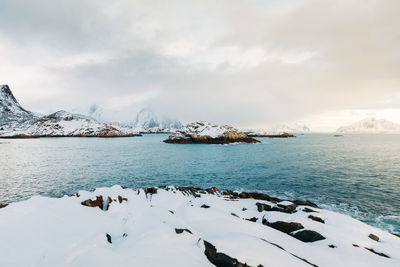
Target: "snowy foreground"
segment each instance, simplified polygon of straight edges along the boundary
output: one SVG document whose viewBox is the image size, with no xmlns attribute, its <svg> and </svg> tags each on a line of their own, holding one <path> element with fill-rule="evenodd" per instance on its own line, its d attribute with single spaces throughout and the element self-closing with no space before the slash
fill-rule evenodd
<svg viewBox="0 0 400 267">
<path fill-rule="evenodd" d="M 387 232 L 367 225 L 350 217 L 333 212 L 316 208 L 313 203 L 297 201 L 283 201 L 261 194 L 222 192 L 215 189 L 204 190 L 189 188 L 153 188 L 134 190 L 114 187 L 97 189 L 93 192 L 81 191 L 75 196 L 59 198 L 34 197 L 26 201 L 11 204 L 0 209 L 0 266 L 186 266 L 361 266 L 400 266 L 400 238 Z"/>
</svg>

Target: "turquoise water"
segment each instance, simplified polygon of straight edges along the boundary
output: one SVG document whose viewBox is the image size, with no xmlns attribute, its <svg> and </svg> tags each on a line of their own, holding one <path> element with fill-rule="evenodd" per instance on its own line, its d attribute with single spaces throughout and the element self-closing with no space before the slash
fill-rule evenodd
<svg viewBox="0 0 400 267">
<path fill-rule="evenodd" d="M 88 190 L 98 187 L 119 184 L 123 186 L 135 188 L 149 186 L 170 185 L 207 187 L 216 186 L 222 189 L 227 189 L 265 192 L 280 197 L 309 199 L 326 208 L 346 213 L 372 225 L 392 231 L 400 232 L 400 135 L 347 135 L 343 137 L 334 137 L 330 134 L 318 134 L 300 135 L 296 138 L 286 139 L 275 139 L 259 138 L 262 144 L 205 145 L 187 145 L 167 144 L 160 142 L 168 136 L 159 134 L 140 137 L 105 139 L 106 138 L 47 138 L 24 140 L 0 140 L 0 204 L 25 199 L 38 194 L 57 197 L 74 193 L 81 189 Z"/>
</svg>

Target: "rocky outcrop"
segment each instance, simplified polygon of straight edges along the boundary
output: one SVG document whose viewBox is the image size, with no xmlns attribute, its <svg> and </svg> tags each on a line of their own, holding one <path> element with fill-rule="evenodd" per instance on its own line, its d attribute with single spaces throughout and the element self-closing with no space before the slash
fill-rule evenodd
<svg viewBox="0 0 400 267">
<path fill-rule="evenodd" d="M 315 242 L 317 241 L 326 239 L 326 238 L 317 232 L 310 230 L 304 230 L 302 231 L 297 232 L 291 235 L 293 236 L 293 237 L 307 243 L 311 242 Z"/>
<path fill-rule="evenodd" d="M 218 267 L 251 267 L 245 263 L 241 263 L 236 259 L 229 256 L 223 253 L 219 252 L 217 252 L 217 249 L 210 243 L 206 241 L 204 241 L 205 251 L 204 253 L 209 261 Z M 261 267 L 261 265 L 258 265 L 258 267 Z"/>
<path fill-rule="evenodd" d="M 181 129 L 170 135 L 168 139 L 163 141 L 167 143 L 188 144 L 218 144 L 241 143 L 259 143 L 260 141 L 250 137 L 244 133 L 239 131 L 233 127 L 224 125 L 225 126 L 216 125 L 205 122 L 195 122 L 187 125 Z"/>
<path fill-rule="evenodd" d="M 251 137 L 260 137 L 277 138 L 288 138 L 297 137 L 294 135 L 289 133 L 283 132 L 285 133 L 277 134 L 265 134 L 249 133 L 248 136 Z"/>
</svg>

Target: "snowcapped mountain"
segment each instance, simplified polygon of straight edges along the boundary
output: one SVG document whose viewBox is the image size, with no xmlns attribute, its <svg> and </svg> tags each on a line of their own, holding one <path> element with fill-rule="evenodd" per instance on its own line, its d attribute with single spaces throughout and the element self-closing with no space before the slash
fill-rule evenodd
<svg viewBox="0 0 400 267">
<path fill-rule="evenodd" d="M 261 135 L 275 134 L 290 133 L 310 133 L 311 131 L 309 127 L 305 125 L 297 123 L 292 123 L 294 124 L 281 124 L 275 125 L 271 127 L 258 129 L 254 129 L 246 131 L 247 132 L 251 132 L 252 134 Z"/>
<path fill-rule="evenodd" d="M 10 89 L 6 84 L 0 87 L 0 137 L 30 137 L 53 136 L 88 136 L 105 137 L 132 136 L 138 133 L 131 128 L 124 128 L 100 122 L 91 117 L 78 114 L 74 114 L 64 111 L 59 111 L 49 115 L 43 116 L 38 115 L 21 107 L 13 95 Z"/>
<path fill-rule="evenodd" d="M 18 102 L 12 93 L 8 85 L 0 85 L 0 131 L 4 131 L 12 129 L 24 128 L 38 118 L 38 117 L 35 113 L 25 110 Z"/>
<path fill-rule="evenodd" d="M 170 132 L 182 128 L 182 123 L 176 119 L 172 119 L 165 117 L 160 117 L 155 114 L 149 109 L 142 109 L 137 115 L 135 120 L 133 124 L 134 128 L 135 128 L 141 132 L 147 132 L 151 133 L 162 132 Z"/>
<path fill-rule="evenodd" d="M 351 125 L 345 126 L 338 128 L 337 132 L 340 133 L 375 133 L 373 134 L 382 133 L 400 133 L 400 124 L 399 124 L 389 121 L 382 119 L 371 118 L 367 118 L 362 120 Z"/>
<path fill-rule="evenodd" d="M 93 118 L 88 116 L 78 114 L 74 114 L 64 111 L 59 111 L 52 114 L 42 117 L 34 122 L 29 128 L 24 131 L 24 135 L 35 136 L 93 136 L 100 137 L 123 136 L 133 134 L 135 132 L 129 132 L 121 130 L 121 129 L 111 125 L 99 122 Z"/>
</svg>

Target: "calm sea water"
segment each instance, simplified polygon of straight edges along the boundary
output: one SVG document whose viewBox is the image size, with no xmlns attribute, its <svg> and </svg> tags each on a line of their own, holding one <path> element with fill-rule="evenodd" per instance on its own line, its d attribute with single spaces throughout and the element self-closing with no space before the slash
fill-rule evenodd
<svg viewBox="0 0 400 267">
<path fill-rule="evenodd" d="M 309 199 L 326 208 L 346 213 L 372 225 L 392 231 L 400 232 L 400 135 L 347 135 L 343 137 L 334 137 L 330 134 L 308 134 L 289 139 L 275 139 L 259 138 L 262 144 L 205 145 L 187 145 L 167 144 L 160 142 L 168 136 L 159 134 L 140 137 L 107 139 L 103 138 L 46 138 L 26 140 L 0 140 L 0 204 L 26 199 L 37 194 L 56 197 L 74 193 L 81 189 L 88 190 L 98 187 L 118 185 L 135 188 L 148 186 L 171 185 L 208 187 L 216 186 L 222 189 L 227 189 L 265 192 L 278 197 Z"/>
</svg>

